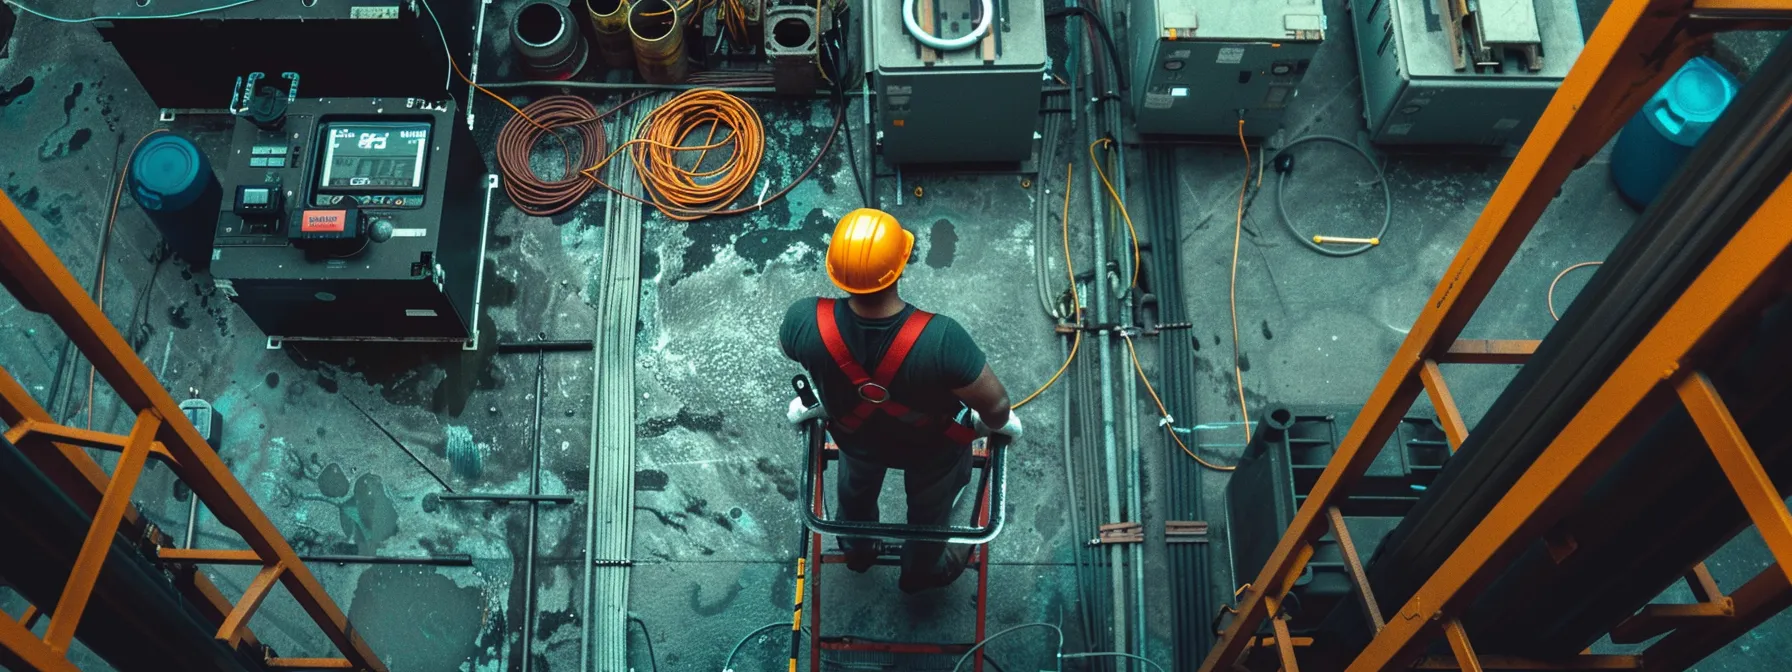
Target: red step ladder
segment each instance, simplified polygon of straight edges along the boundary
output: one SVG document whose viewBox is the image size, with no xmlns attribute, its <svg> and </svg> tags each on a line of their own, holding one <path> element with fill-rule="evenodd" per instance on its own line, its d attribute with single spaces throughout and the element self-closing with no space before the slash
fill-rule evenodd
<svg viewBox="0 0 1792 672">
<path fill-rule="evenodd" d="M 979 472 L 972 526 L 935 527 L 849 521 L 827 520 L 824 505 L 824 475 L 829 464 L 838 459 L 838 448 L 828 439 L 822 420 L 803 422 L 808 458 L 804 488 L 809 497 L 803 509 L 805 528 L 799 553 L 789 668 L 790 672 L 797 672 L 805 601 L 808 606 L 810 624 L 809 670 L 821 672 L 822 651 L 834 651 L 915 655 L 961 655 L 970 651 L 986 637 L 988 591 L 989 543 L 1001 532 L 1005 519 L 1005 436 L 979 440 L 973 446 L 972 469 Z M 877 539 L 880 544 L 877 566 L 897 566 L 901 561 L 892 553 L 899 547 L 891 541 L 931 541 L 975 545 L 966 567 L 978 574 L 974 639 L 966 643 L 897 642 L 823 633 L 821 617 L 821 570 L 825 565 L 846 563 L 843 552 L 823 552 L 823 535 Z M 792 382 L 806 405 L 816 403 L 807 380 L 799 376 Z M 973 657 L 973 672 L 983 671 L 983 649 L 977 649 Z M 813 575 L 805 577 L 806 567 Z"/>
</svg>

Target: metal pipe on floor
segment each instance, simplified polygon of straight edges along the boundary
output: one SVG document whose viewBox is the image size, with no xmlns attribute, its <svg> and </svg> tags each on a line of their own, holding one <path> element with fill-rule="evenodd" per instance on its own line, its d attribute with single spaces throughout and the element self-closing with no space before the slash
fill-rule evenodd
<svg viewBox="0 0 1792 672">
<path fill-rule="evenodd" d="M 1120 496 L 1118 443 L 1116 429 L 1112 352 L 1113 342 L 1111 331 L 1105 329 L 1097 333 L 1099 370 L 1099 405 L 1104 471 L 1107 488 L 1105 521 L 1123 523 Z M 1099 182 L 1092 169 L 1087 178 L 1091 195 L 1091 228 L 1093 243 L 1093 268 L 1096 272 L 1094 286 L 1096 323 L 1110 324 L 1107 267 L 1107 236 L 1099 206 L 1103 201 Z M 1123 548 L 1119 545 L 1108 546 L 1114 615 L 1113 637 L 1116 651 L 1124 652 L 1126 624 L 1126 562 Z M 1093 129 L 1086 129 L 1085 135 L 1090 144 L 1094 143 Z"/>
<path fill-rule="evenodd" d="M 548 504 L 571 504 L 575 498 L 571 495 L 516 494 L 494 493 L 471 493 L 457 494 L 449 493 L 437 495 L 426 495 L 426 500 L 432 497 L 440 501 L 488 502 L 497 503 L 528 502 Z"/>
<path fill-rule="evenodd" d="M 528 503 L 528 525 L 525 560 L 524 587 L 523 639 L 521 643 L 522 667 L 523 672 L 529 672 L 532 668 L 532 645 L 536 620 L 535 607 L 535 584 L 533 574 L 536 553 L 539 500 L 529 499 Z M 545 380 L 545 347 L 535 349 L 537 355 L 536 380 L 532 428 L 529 494 L 532 498 L 540 496 L 541 431 L 543 399 Z"/>
<path fill-rule="evenodd" d="M 1130 500 L 1129 508 L 1132 519 L 1143 525 L 1146 521 L 1143 505 L 1142 448 L 1138 433 L 1139 406 L 1138 389 L 1140 383 L 1129 376 L 1122 376 L 1126 380 L 1124 401 L 1129 459 L 1127 482 Z M 1133 584 L 1133 653 L 1145 656 L 1146 629 L 1145 570 L 1143 562 L 1143 542 L 1130 546 Z M 1127 201 L 1127 158 L 1124 145 L 1117 140 L 1123 137 L 1119 112 L 1109 109 L 1109 135 L 1116 139 L 1113 149 L 1115 158 L 1111 178 L 1117 193 L 1117 208 L 1124 208 Z M 1135 306 L 1140 292 L 1136 286 L 1130 286 L 1122 298 L 1120 322 L 1124 328 L 1134 327 L 1136 322 Z M 1121 258 L 1130 260 L 1123 264 L 1127 278 L 1137 277 L 1140 258 L 1122 253 Z M 1122 212 L 1128 240 L 1137 245 L 1137 232 L 1128 213 Z M 1134 356 L 1134 349 L 1129 342 L 1128 357 Z M 1113 16 L 1108 16 L 1108 24 L 1113 25 Z"/>
<path fill-rule="evenodd" d="M 1126 483 L 1128 499 L 1128 514 L 1131 520 L 1144 525 L 1147 520 L 1143 510 L 1141 464 L 1141 450 L 1138 432 L 1139 411 L 1138 382 L 1128 377 L 1122 377 L 1129 382 L 1123 385 L 1124 439 L 1127 448 Z M 1144 655 L 1145 599 L 1143 553 L 1144 541 L 1127 545 L 1131 572 L 1133 609 L 1132 620 L 1132 652 Z M 1131 310 L 1123 310 L 1127 316 L 1122 327 L 1132 327 Z M 1128 347 L 1128 357 L 1132 356 L 1132 348 Z"/>
<path fill-rule="evenodd" d="M 299 559 L 309 563 L 353 564 L 406 564 L 440 566 L 472 566 L 472 557 L 468 554 L 447 554 L 411 557 L 396 556 L 360 555 L 323 555 L 299 554 Z"/>
<path fill-rule="evenodd" d="M 192 549 L 195 541 L 196 527 L 197 529 L 199 499 L 197 495 L 189 491 L 189 514 L 183 540 L 183 548 Z"/>
<path fill-rule="evenodd" d="M 1060 439 L 1064 465 L 1067 492 L 1070 502 L 1070 523 L 1074 535 L 1092 527 L 1083 524 L 1083 514 L 1077 491 L 1075 476 L 1078 470 L 1074 468 L 1071 444 L 1071 393 L 1067 391 L 1060 395 Z M 1084 553 L 1080 543 L 1072 552 L 1077 584 L 1078 607 L 1084 629 L 1085 640 L 1092 639 L 1093 626 L 1090 601 L 1086 588 L 1087 572 L 1085 568 Z M 1069 343 L 1059 340 L 1059 353 L 1061 358 L 1069 358 Z"/>
</svg>

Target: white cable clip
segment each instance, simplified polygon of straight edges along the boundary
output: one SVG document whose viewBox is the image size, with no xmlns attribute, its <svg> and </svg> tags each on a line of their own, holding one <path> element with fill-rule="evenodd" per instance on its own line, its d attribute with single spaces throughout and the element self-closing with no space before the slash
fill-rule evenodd
<svg viewBox="0 0 1792 672">
<path fill-rule="evenodd" d="M 1172 416 L 1166 415 L 1160 418 L 1158 425 L 1161 427 L 1166 427 L 1174 424 L 1174 420 Z"/>
</svg>

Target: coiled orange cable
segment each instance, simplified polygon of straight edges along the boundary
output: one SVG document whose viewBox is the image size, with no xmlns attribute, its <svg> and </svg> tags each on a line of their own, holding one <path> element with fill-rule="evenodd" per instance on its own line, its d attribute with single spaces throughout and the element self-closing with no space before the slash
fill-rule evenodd
<svg viewBox="0 0 1792 672">
<path fill-rule="evenodd" d="M 814 161 L 792 183 L 764 199 L 760 205 L 729 207 L 755 180 L 764 152 L 765 134 L 759 115 L 747 102 L 722 91 L 696 88 L 677 95 L 651 112 L 642 120 L 637 136 L 622 144 L 598 163 L 582 171 L 592 181 L 620 195 L 654 206 L 669 218 L 681 221 L 693 221 L 714 215 L 742 214 L 781 197 L 812 173 L 837 133 L 843 117 L 837 115 L 834 127 Z M 640 198 L 622 192 L 597 178 L 598 172 L 625 149 L 629 153 L 648 198 Z M 710 151 L 729 148 L 728 157 L 716 168 L 704 169 Z M 705 132 L 703 143 L 685 144 L 695 132 Z M 679 158 L 694 151 L 696 157 L 687 168 Z M 725 126 L 728 132 L 718 140 L 717 135 Z"/>
<path fill-rule="evenodd" d="M 651 200 L 670 217 L 686 221 L 697 219 L 727 206 L 753 183 L 764 153 L 764 130 L 757 112 L 742 99 L 717 90 L 691 90 L 655 109 L 645 120 L 640 138 L 645 141 L 631 147 L 631 158 Z M 712 148 L 730 147 L 731 151 L 720 166 L 707 170 L 703 168 Z M 692 134 L 706 131 L 702 144 L 686 148 L 685 144 Z M 697 156 L 687 169 L 678 159 L 694 150 Z M 718 142 L 717 134 L 725 125 L 729 133 Z"/>
</svg>

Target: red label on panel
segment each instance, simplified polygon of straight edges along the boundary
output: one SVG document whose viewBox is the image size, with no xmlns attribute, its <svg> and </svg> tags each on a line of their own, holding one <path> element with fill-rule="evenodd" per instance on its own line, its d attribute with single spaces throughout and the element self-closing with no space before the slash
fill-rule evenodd
<svg viewBox="0 0 1792 672">
<path fill-rule="evenodd" d="M 308 210 L 303 212 L 301 231 L 308 232 L 343 232 L 345 228 L 347 210 Z"/>
</svg>

